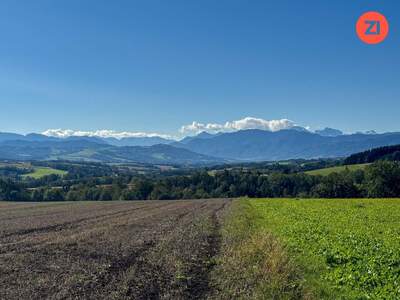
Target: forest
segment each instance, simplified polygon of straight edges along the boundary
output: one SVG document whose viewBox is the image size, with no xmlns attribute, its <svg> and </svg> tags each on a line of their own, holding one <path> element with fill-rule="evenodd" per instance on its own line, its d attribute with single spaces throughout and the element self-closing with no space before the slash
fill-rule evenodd
<svg viewBox="0 0 400 300">
<path fill-rule="evenodd" d="M 400 197 L 400 163 L 396 161 L 381 160 L 368 165 L 363 169 L 353 171 L 346 168 L 340 172 L 334 172 L 326 176 L 305 174 L 296 164 L 280 166 L 272 165 L 268 168 L 228 168 L 212 171 L 204 169 L 187 171 L 180 174 L 158 175 L 140 175 L 127 172 L 118 172 L 107 166 L 94 166 L 95 175 L 91 174 L 90 168 L 82 168 L 72 167 L 71 172 L 64 176 L 51 175 L 36 179 L 30 178 L 26 180 L 15 180 L 5 177 L 0 180 L 0 199 L 8 201 L 75 201 L 86 200 L 91 201 L 104 200 L 152 200 L 193 199 L 246 197 L 255 198 L 265 197 L 286 198 L 329 198 Z M 84 169 L 87 174 L 80 173 L 79 169 Z"/>
</svg>

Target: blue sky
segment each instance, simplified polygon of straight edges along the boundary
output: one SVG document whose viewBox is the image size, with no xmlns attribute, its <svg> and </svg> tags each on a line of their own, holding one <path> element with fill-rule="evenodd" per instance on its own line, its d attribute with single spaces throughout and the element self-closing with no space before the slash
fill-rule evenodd
<svg viewBox="0 0 400 300">
<path fill-rule="evenodd" d="M 250 116 L 269 120 L 287 118 L 302 126 L 338 128 L 348 132 L 357 130 L 400 131 L 400 1 L 246 1 L 227 0 L 137 1 L 63 0 L 13 1 L 3 0 L 0 4 L 0 131 L 26 132 L 41 132 L 49 128 L 88 130 L 107 129 L 121 131 L 142 131 L 175 134 L 181 126 L 196 121 L 204 123 L 222 123 Z M 360 15 L 369 10 L 377 10 L 389 19 L 390 29 L 388 38 L 380 45 L 365 45 L 355 35 L 355 22 Z"/>
</svg>

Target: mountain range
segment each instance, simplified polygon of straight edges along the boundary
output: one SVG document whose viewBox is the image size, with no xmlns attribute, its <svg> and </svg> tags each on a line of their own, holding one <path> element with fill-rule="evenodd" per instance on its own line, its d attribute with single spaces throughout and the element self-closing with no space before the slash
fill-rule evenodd
<svg viewBox="0 0 400 300">
<path fill-rule="evenodd" d="M 275 160 L 282 160 L 300 158 L 308 159 L 313 158 L 321 158 L 344 157 L 354 153 L 381 146 L 400 144 L 400 133 L 368 134 L 359 134 L 326 136 L 311 132 L 288 129 L 272 132 L 263 130 L 251 129 L 228 133 L 226 133 L 210 138 L 193 139 L 184 143 L 174 143 L 174 147 L 179 147 L 202 154 L 228 159 L 250 161 Z"/>
<path fill-rule="evenodd" d="M 25 135 L 13 133 L 6 133 L 0 132 L 0 142 L 7 141 L 15 140 L 26 141 L 33 141 L 37 142 L 44 141 L 59 141 L 82 140 L 86 140 L 95 142 L 100 143 L 104 143 L 116 146 L 150 146 L 158 144 L 169 144 L 175 141 L 171 140 L 156 136 L 152 137 L 128 137 L 119 139 L 111 137 L 107 137 L 85 136 L 72 136 L 64 138 L 60 138 L 51 136 L 47 136 L 42 134 L 32 133 Z"/>
<path fill-rule="evenodd" d="M 159 137 L 133 137 L 120 139 L 96 137 L 73 137 L 63 138 L 51 137 L 35 133 L 24 135 L 12 133 L 0 133 L 0 159 L 17 160 L 79 160 L 105 162 L 138 162 L 156 164 L 213 164 L 231 161 L 266 161 L 302 158 L 306 159 L 319 158 L 344 157 L 354 153 L 378 147 L 400 144 L 400 132 L 377 134 L 373 132 L 369 133 L 344 134 L 339 130 L 327 128 L 313 133 L 301 127 L 272 132 L 264 130 L 252 129 L 223 133 L 212 134 L 203 132 L 195 136 L 187 137 L 179 141 L 170 140 Z"/>
<path fill-rule="evenodd" d="M 51 139 L 46 141 L 10 140 L 0 142 L 0 159 L 7 160 L 59 160 L 82 161 L 87 161 L 111 163 L 136 163 L 161 164 L 194 165 L 213 164 L 224 162 L 223 160 L 200 154 L 181 148 L 160 144 L 149 146 L 115 146 L 108 144 L 101 140 L 97 140 L 91 137 L 87 138 L 72 138 L 55 140 Z"/>
</svg>

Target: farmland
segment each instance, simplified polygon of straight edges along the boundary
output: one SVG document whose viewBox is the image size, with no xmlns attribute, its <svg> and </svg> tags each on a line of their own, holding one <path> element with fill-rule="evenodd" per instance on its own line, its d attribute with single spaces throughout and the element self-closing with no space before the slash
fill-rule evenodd
<svg viewBox="0 0 400 300">
<path fill-rule="evenodd" d="M 62 170 L 45 166 L 37 166 L 32 163 L 28 162 L 8 162 L 0 161 L 0 175 L 4 175 L 8 176 L 13 173 L 20 175 L 24 179 L 31 178 L 35 179 L 39 179 L 51 175 L 55 175 L 62 176 L 67 174 L 69 172 Z M 5 172 L 8 171 L 8 173 Z"/>
<path fill-rule="evenodd" d="M 30 177 L 36 179 L 41 178 L 45 176 L 52 175 L 59 175 L 61 176 L 67 174 L 67 172 L 65 171 L 47 167 L 34 167 L 34 171 L 30 173 L 22 175 L 24 176 L 22 177 Z"/>
<path fill-rule="evenodd" d="M 399 285 L 400 275 L 400 199 L 243 199 L 233 201 L 226 199 L 163 201 L 56 202 L 34 203 L 0 202 L 0 299 L 75 299 L 79 298 L 92 299 L 398 299 L 400 295 Z"/>
<path fill-rule="evenodd" d="M 337 172 L 341 172 L 346 170 L 353 171 L 366 169 L 364 168 L 370 164 L 355 164 L 353 165 L 345 165 L 332 167 L 319 169 L 314 170 L 305 172 L 306 174 L 311 175 L 319 175 L 326 176 L 332 173 Z"/>
<path fill-rule="evenodd" d="M 246 278 L 257 278 L 258 282 L 253 283 L 253 295 L 265 295 L 266 291 L 273 296 L 285 296 L 293 299 L 314 297 L 318 299 L 400 299 L 400 222 L 400 199 L 338 199 L 334 200 L 324 199 L 303 200 L 289 199 L 260 199 L 258 200 L 242 200 L 241 209 L 236 212 L 235 221 L 227 228 L 228 238 L 228 249 L 237 249 L 223 258 L 223 267 L 221 273 L 230 296 L 234 296 L 241 281 L 235 281 L 230 275 L 241 261 L 240 273 L 247 274 Z M 269 272 L 263 272 L 257 265 L 273 265 Z M 232 242 L 232 236 L 236 236 L 237 241 Z M 275 282 L 275 286 L 271 290 L 271 282 Z M 265 249 L 274 255 L 265 254 Z M 233 263 L 229 257 L 235 257 Z"/>
<path fill-rule="evenodd" d="M 40 299 L 44 298 L 69 299 L 83 298 L 88 299 L 147 299 L 151 298 L 170 299 L 195 298 L 204 297 L 210 293 L 209 275 L 218 246 L 218 235 L 221 217 L 230 200 L 199 200 L 195 201 L 164 201 L 52 203 L 16 203 L 0 202 L 0 299 Z"/>
</svg>

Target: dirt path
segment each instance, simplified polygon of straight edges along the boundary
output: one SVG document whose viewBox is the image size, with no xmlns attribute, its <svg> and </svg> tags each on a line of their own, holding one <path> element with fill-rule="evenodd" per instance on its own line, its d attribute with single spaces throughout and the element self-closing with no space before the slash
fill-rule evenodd
<svg viewBox="0 0 400 300">
<path fill-rule="evenodd" d="M 221 215 L 230 200 L 196 200 L 194 201 L 169 201 L 98 203 L 22 204 L 0 204 L 0 299 L 173 299 L 197 299 L 206 298 L 211 289 L 209 273 L 213 266 L 213 259 L 219 248 L 219 230 Z"/>
</svg>

